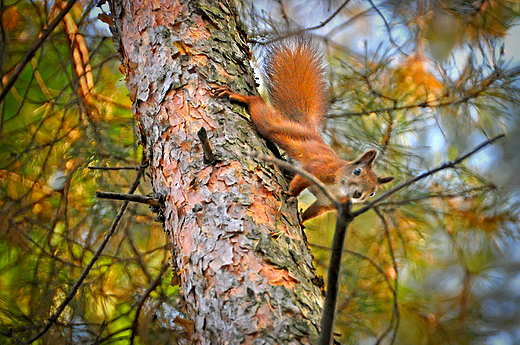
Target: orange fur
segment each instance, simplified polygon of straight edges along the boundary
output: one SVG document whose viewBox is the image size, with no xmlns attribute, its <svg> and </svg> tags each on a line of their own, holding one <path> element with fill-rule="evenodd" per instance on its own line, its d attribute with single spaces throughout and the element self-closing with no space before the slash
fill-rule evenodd
<svg viewBox="0 0 520 345">
<path fill-rule="evenodd" d="M 232 101 L 248 106 L 253 122 L 260 133 L 283 149 L 290 156 L 301 163 L 302 167 L 323 182 L 337 198 L 344 200 L 349 198 L 354 202 L 362 202 L 375 193 L 378 186 L 391 181 L 391 177 L 379 178 L 371 168 L 378 152 L 372 149 L 364 153 L 357 161 L 351 162 L 343 160 L 325 143 L 320 134 L 321 125 L 328 106 L 326 71 L 323 56 L 311 35 L 293 37 L 276 43 L 270 47 L 264 60 L 264 77 L 271 105 L 268 105 L 260 96 L 245 96 L 235 93 L 224 87 L 217 88 L 216 93 L 221 97 L 227 96 Z M 302 217 L 303 221 L 317 216 L 322 213 L 333 209 L 331 203 L 321 191 L 300 175 L 296 175 L 289 186 L 289 194 L 296 197 L 308 186 L 317 199 L 304 213 Z"/>
</svg>

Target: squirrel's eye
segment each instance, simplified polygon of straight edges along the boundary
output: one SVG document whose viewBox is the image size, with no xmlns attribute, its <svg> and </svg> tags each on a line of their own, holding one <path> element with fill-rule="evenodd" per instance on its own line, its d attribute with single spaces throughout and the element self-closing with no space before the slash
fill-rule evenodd
<svg viewBox="0 0 520 345">
<path fill-rule="evenodd" d="M 370 194 L 370 198 L 371 197 L 375 196 L 376 193 L 374 192 Z"/>
<path fill-rule="evenodd" d="M 362 169 L 358 168 L 354 170 L 353 173 L 354 175 L 359 176 L 361 174 L 361 170 Z"/>
</svg>

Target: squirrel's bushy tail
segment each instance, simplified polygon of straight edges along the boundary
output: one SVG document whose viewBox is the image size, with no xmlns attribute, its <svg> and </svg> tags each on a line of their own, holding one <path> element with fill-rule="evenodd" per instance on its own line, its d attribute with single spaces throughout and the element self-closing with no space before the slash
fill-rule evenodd
<svg viewBox="0 0 520 345">
<path fill-rule="evenodd" d="M 321 48 L 312 35 L 296 35 L 275 43 L 268 47 L 264 62 L 264 79 L 271 104 L 275 109 L 293 121 L 309 125 L 317 129 L 321 127 L 321 123 L 329 102 L 328 97 L 327 70 Z"/>
</svg>

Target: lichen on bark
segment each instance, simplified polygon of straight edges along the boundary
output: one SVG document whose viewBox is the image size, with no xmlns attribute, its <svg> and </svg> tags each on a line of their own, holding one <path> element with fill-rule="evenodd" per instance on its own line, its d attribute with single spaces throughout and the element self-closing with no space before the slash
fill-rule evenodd
<svg viewBox="0 0 520 345">
<path fill-rule="evenodd" d="M 228 1 L 112 1 L 111 5 L 114 22 L 113 28 L 115 44 L 122 61 L 144 151 L 149 156 L 154 192 L 165 198 L 164 225 L 171 239 L 173 254 L 188 315 L 196 325 L 192 343 L 205 344 L 310 344 L 317 335 L 322 302 L 321 292 L 313 282 L 315 275 L 311 256 L 297 218 L 295 205 L 287 203 L 281 192 L 288 186 L 278 169 L 269 164 L 249 158 L 246 153 L 251 150 L 266 151 L 264 142 L 246 119 L 230 109 L 240 109 L 212 96 L 210 84 L 226 84 L 241 93 L 253 93 L 255 88 L 254 75 L 249 63 L 250 53 L 244 33 L 240 31 L 236 11 Z M 213 165 L 204 164 L 202 146 L 196 134 L 201 127 L 205 128 L 214 151 L 220 161 Z"/>
</svg>

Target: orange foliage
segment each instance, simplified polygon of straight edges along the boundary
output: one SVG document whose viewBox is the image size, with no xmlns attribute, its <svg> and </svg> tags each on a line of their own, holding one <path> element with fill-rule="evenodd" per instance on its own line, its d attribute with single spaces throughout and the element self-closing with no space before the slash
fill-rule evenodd
<svg viewBox="0 0 520 345">
<path fill-rule="evenodd" d="M 10 6 L 3 14 L 3 18 L 2 18 L 4 30 L 8 32 L 12 30 L 16 27 L 19 22 L 20 18 L 20 16 L 15 6 Z"/>
<path fill-rule="evenodd" d="M 475 8 L 475 15 L 468 18 L 461 18 L 461 21 L 466 24 L 464 31 L 472 41 L 477 41 L 482 35 L 502 38 L 506 36 L 510 27 L 508 18 L 510 19 L 516 16 L 515 11 L 510 7 L 514 6 L 516 1 L 507 1 L 490 0 L 482 2 L 481 6 Z"/>
<path fill-rule="evenodd" d="M 489 234 L 496 233 L 503 224 L 508 221 L 512 221 L 513 219 L 509 212 L 495 212 L 492 214 L 488 214 L 478 201 L 473 198 L 468 198 L 464 199 L 459 198 L 455 199 L 449 199 L 445 200 L 445 203 L 448 208 L 447 215 L 445 222 L 447 230 L 451 232 L 456 231 L 463 231 L 479 229 Z"/>
<path fill-rule="evenodd" d="M 430 72 L 429 67 L 430 63 L 422 53 L 418 52 L 406 58 L 398 68 L 394 71 L 394 78 L 399 90 L 408 90 L 411 97 L 414 101 L 425 97 L 424 101 L 438 98 L 442 94 L 443 88 L 443 83 L 435 76 Z"/>
</svg>

